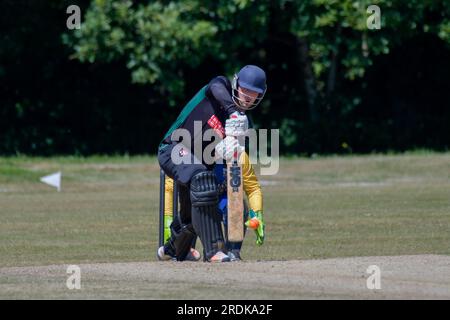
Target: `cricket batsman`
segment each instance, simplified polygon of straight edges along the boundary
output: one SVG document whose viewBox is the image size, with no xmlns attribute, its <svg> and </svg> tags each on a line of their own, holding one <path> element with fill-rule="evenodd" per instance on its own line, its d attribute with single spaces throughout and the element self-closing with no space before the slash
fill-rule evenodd
<svg viewBox="0 0 450 320">
<path fill-rule="evenodd" d="M 255 231 L 257 245 L 263 245 L 265 236 L 264 232 L 265 226 L 263 216 L 263 199 L 260 185 L 251 164 L 247 153 L 242 152 L 240 161 L 243 163 L 242 170 L 244 190 L 249 203 L 250 211 L 244 205 L 244 221 L 248 220 L 245 224 L 244 230 L 248 227 Z M 173 179 L 166 177 L 165 190 L 165 203 L 164 222 L 165 226 L 164 231 L 164 241 L 165 245 L 158 250 L 158 258 L 161 260 L 167 260 L 176 259 L 174 246 L 171 240 L 171 228 L 178 223 L 173 224 L 172 208 L 173 198 Z M 219 163 L 215 165 L 214 170 L 218 184 L 219 196 L 219 200 L 217 209 L 222 218 L 224 226 L 227 231 L 227 210 L 226 173 L 227 167 L 223 164 Z M 242 242 L 231 242 L 226 240 L 226 253 L 229 257 L 231 261 L 241 261 L 241 254 Z M 184 260 L 193 261 L 198 261 L 201 257 L 199 252 L 192 247 Z M 221 144 L 217 144 L 216 149 L 223 147 Z M 176 239 L 176 235 L 172 239 Z"/>
<path fill-rule="evenodd" d="M 266 91 L 266 75 L 262 69 L 253 65 L 247 65 L 236 74 L 231 83 L 226 77 L 220 76 L 213 79 L 195 95 L 183 109 L 174 123 L 165 135 L 158 149 L 158 159 L 160 166 L 167 176 L 173 179 L 179 187 L 180 203 L 180 218 L 177 226 L 172 226 L 178 236 L 172 240 L 177 260 L 185 260 L 191 249 L 194 239 L 198 234 L 204 249 L 204 260 L 210 262 L 230 262 L 230 258 L 225 252 L 225 243 L 221 223 L 222 218 L 217 210 L 219 199 L 218 185 L 215 173 L 213 172 L 214 164 L 210 164 L 197 157 L 194 149 L 197 138 L 196 124 L 200 123 L 202 136 L 209 129 L 213 129 L 221 139 L 225 138 L 224 124 L 228 118 L 228 125 L 236 130 L 245 131 L 248 126 L 248 121 L 244 112 L 254 108 L 260 103 Z M 230 139 L 224 148 L 219 148 L 220 157 L 226 159 L 226 151 L 237 150 L 239 146 L 236 139 Z M 172 133 L 178 129 L 182 129 L 190 134 L 190 141 L 185 141 L 184 137 L 178 140 Z M 201 149 L 202 153 L 209 144 L 202 141 Z M 173 158 L 173 154 L 180 158 L 181 162 Z"/>
</svg>

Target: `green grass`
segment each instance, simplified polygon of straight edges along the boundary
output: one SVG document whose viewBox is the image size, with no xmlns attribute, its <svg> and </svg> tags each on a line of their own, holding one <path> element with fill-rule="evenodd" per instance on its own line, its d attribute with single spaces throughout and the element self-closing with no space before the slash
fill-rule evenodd
<svg viewBox="0 0 450 320">
<path fill-rule="evenodd" d="M 260 177 L 263 186 L 267 239 L 263 247 L 256 247 L 254 234 L 250 232 L 245 240 L 243 254 L 245 259 L 282 260 L 354 256 L 416 254 L 450 254 L 450 153 L 414 152 L 401 155 L 336 156 L 312 158 L 282 158 L 278 175 Z M 21 156 L 0 159 L 0 267 L 97 262 L 148 261 L 155 260 L 158 231 L 159 168 L 155 158 L 143 156 L 135 157 L 124 156 L 110 157 L 98 156 L 85 158 L 75 157 L 33 158 Z M 62 193 L 39 182 L 39 177 L 57 171 L 63 171 Z"/>
</svg>

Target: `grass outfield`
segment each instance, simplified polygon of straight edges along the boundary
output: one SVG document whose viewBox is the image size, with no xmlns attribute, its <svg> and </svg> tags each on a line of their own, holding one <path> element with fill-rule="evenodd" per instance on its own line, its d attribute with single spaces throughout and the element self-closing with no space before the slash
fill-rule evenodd
<svg viewBox="0 0 450 320">
<path fill-rule="evenodd" d="M 423 153 L 419 154 L 300 158 L 282 158 L 278 175 L 260 177 L 263 191 L 266 222 L 266 243 L 261 247 L 256 247 L 254 234 L 250 232 L 244 242 L 243 257 L 247 260 L 284 260 L 362 256 L 378 256 L 428 254 L 450 254 L 450 153 Z M 0 267 L 32 266 L 56 264 L 76 264 L 106 262 L 132 262 L 155 261 L 158 233 L 159 169 L 155 157 L 138 157 L 40 158 L 14 157 L 0 159 Z M 61 170 L 63 174 L 61 193 L 39 182 L 39 177 Z"/>
</svg>

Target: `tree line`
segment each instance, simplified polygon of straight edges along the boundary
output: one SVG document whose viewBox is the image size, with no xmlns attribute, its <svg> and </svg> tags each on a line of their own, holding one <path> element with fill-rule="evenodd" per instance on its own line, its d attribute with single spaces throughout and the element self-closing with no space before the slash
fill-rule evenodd
<svg viewBox="0 0 450 320">
<path fill-rule="evenodd" d="M 448 150 L 450 143 L 450 78 L 450 4 L 443 1 L 325 1 L 250 0 L 120 1 L 105 0 L 48 2 L 5 0 L 0 6 L 0 154 L 76 154 L 85 155 L 99 153 L 153 154 L 162 136 L 187 101 L 215 75 L 225 75 L 230 77 L 245 64 L 256 64 L 265 69 L 268 77 L 268 91 L 261 105 L 249 114 L 257 128 L 280 128 L 281 154 L 296 154 L 400 151 L 417 148 Z M 74 4 L 80 7 L 82 24 L 79 30 L 68 30 L 66 8 Z M 368 20 L 373 13 L 366 10 L 372 2 L 380 8 L 380 29 L 369 29 Z"/>
</svg>

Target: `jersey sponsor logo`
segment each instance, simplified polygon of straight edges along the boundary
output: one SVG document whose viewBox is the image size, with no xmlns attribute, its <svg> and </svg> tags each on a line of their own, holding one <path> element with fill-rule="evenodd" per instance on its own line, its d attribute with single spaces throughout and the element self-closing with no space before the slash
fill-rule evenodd
<svg viewBox="0 0 450 320">
<path fill-rule="evenodd" d="M 207 122 L 210 127 L 222 138 L 225 136 L 225 131 L 220 120 L 215 116 L 217 115 L 212 115 L 208 121 Z"/>
</svg>

